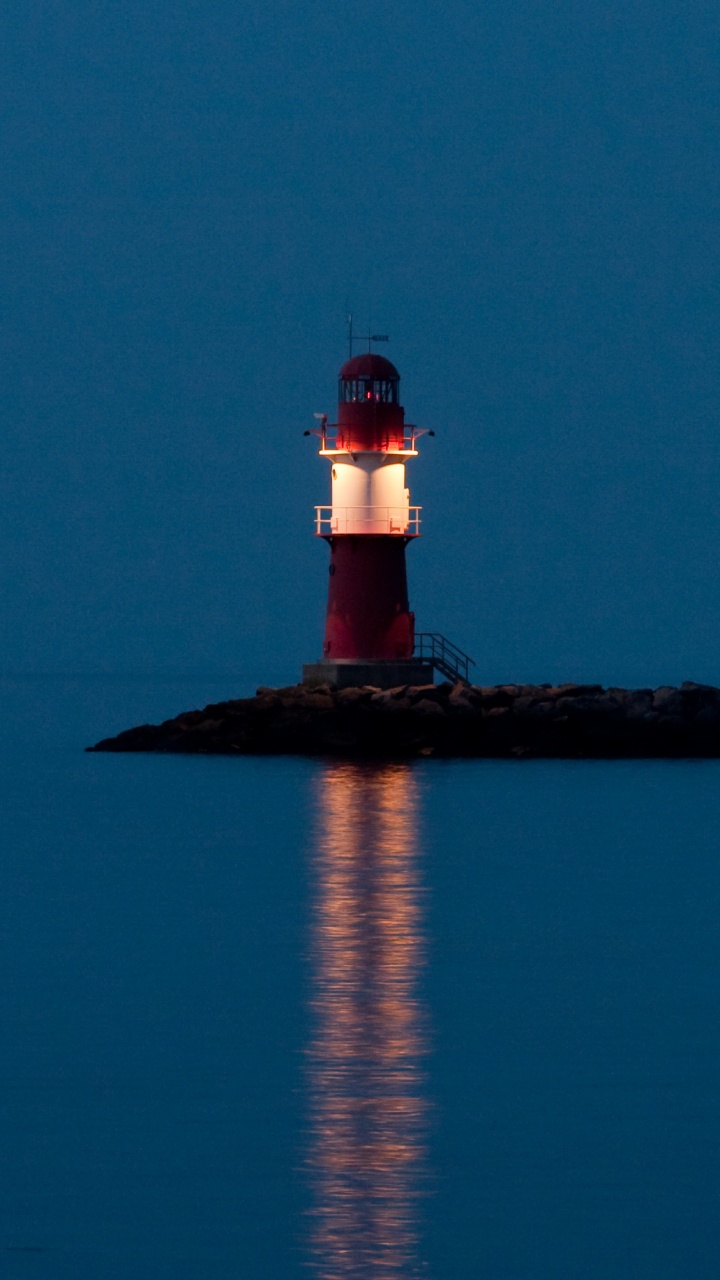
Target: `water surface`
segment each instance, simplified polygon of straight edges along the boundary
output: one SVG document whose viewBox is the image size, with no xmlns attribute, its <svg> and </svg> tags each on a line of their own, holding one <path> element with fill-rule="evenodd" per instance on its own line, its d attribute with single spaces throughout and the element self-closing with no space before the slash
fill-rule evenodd
<svg viewBox="0 0 720 1280">
<path fill-rule="evenodd" d="M 718 1273 L 720 998 L 719 762 L 426 762 L 374 768 L 319 761 L 84 755 L 81 747 L 112 731 L 238 692 L 225 681 L 3 680 L 1 968 L 2 972 L 0 1275 L 48 1280 L 343 1277 L 528 1280 L 708 1280 Z"/>
</svg>

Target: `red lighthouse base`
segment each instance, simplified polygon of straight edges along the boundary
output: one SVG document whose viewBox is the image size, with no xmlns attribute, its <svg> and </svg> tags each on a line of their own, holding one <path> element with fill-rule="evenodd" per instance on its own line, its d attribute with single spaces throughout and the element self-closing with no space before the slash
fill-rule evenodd
<svg viewBox="0 0 720 1280">
<path fill-rule="evenodd" d="M 433 683 L 433 664 L 423 659 L 414 657 L 414 616 L 409 609 L 405 560 L 406 537 L 400 536 L 373 535 L 336 535 L 330 538 L 331 559 L 323 661 L 303 666 L 303 683 L 310 685 L 328 684 L 335 688 L 366 686 L 389 688 L 405 685 L 424 685 Z"/>
<path fill-rule="evenodd" d="M 349 660 L 393 661 L 411 659 L 414 651 L 414 616 L 409 609 L 405 556 L 406 538 L 368 535 L 343 535 L 330 538 L 331 556 L 327 612 L 323 656 L 330 660 Z"/>
</svg>

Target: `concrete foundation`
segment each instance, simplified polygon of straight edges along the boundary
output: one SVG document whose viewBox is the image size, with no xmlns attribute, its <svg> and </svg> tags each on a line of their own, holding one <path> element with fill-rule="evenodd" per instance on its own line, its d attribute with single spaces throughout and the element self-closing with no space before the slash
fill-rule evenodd
<svg viewBox="0 0 720 1280">
<path fill-rule="evenodd" d="M 335 689 L 370 685 L 384 690 L 404 685 L 426 685 L 434 682 L 434 669 L 432 663 L 420 659 L 372 660 L 339 659 L 320 661 L 303 665 L 302 685 L 311 686 L 326 684 Z"/>
</svg>

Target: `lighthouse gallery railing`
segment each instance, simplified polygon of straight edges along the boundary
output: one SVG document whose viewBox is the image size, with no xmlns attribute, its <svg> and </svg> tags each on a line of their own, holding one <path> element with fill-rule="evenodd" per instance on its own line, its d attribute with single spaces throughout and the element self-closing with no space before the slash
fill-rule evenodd
<svg viewBox="0 0 720 1280">
<path fill-rule="evenodd" d="M 419 536 L 420 516 L 421 506 L 402 507 L 378 506 L 316 506 L 316 534 L 322 536 L 337 534 L 391 534 L 408 537 Z"/>
<path fill-rule="evenodd" d="M 417 456 L 417 440 L 425 435 L 434 434 L 426 429 L 418 429 L 415 425 L 405 424 L 398 429 L 387 430 L 384 436 L 377 433 L 373 443 L 373 451 L 411 456 Z M 343 439 L 345 435 L 352 434 L 351 430 L 338 424 L 323 423 L 323 427 L 305 432 L 306 435 L 314 434 L 320 437 L 321 441 L 320 453 L 330 455 L 345 453 L 353 454 L 358 451 L 345 444 L 340 445 L 339 440 Z"/>
</svg>

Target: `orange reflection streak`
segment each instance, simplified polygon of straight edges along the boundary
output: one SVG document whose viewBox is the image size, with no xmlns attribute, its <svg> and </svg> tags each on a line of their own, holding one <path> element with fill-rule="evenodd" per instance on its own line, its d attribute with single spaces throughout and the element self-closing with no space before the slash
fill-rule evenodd
<svg viewBox="0 0 720 1280">
<path fill-rule="evenodd" d="M 417 785 L 411 768 L 401 764 L 377 767 L 333 762 L 324 767 L 317 786 L 317 836 L 315 852 L 314 991 L 315 1035 L 310 1049 L 312 1112 L 312 1163 L 315 1191 L 313 1254 L 316 1275 L 324 1280 L 360 1279 L 394 1280 L 417 1273 L 417 1209 L 423 1158 L 424 1101 L 422 1096 L 423 1016 L 416 990 L 423 954 L 417 861 Z"/>
</svg>

